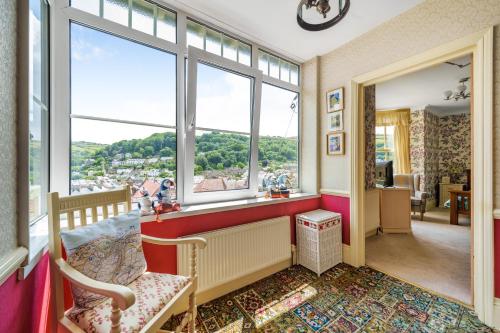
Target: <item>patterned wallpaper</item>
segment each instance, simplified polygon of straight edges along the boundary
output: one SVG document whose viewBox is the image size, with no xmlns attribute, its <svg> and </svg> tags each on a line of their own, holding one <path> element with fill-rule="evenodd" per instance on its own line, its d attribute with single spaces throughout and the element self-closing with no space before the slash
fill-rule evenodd
<svg viewBox="0 0 500 333">
<path fill-rule="evenodd" d="M 365 99 L 364 103 L 365 119 L 365 190 L 374 189 L 376 186 L 376 171 L 375 167 L 376 161 L 375 147 L 376 141 L 376 133 L 375 129 L 376 125 L 376 103 L 375 105 L 376 88 L 375 84 L 364 88 L 364 93 Z"/>
<path fill-rule="evenodd" d="M 440 137 L 439 128 L 439 117 L 426 109 L 424 112 L 424 144 L 425 168 L 423 182 L 424 191 L 429 194 L 429 200 L 435 200 L 435 187 L 439 180 L 439 135 Z"/>
<path fill-rule="evenodd" d="M 345 102 L 344 119 L 346 138 L 350 137 L 351 105 L 349 97 L 351 93 L 350 81 L 355 76 L 372 71 L 406 58 L 418 54 L 478 31 L 500 24 L 500 0 L 427 0 L 412 9 L 390 20 L 350 42 L 321 57 L 320 70 L 320 95 L 322 100 L 327 91 L 341 86 L 345 87 Z M 326 141 L 321 139 L 321 188 L 349 191 L 351 180 L 349 174 L 351 160 L 349 150 L 344 158 L 330 158 L 326 156 Z M 495 114 L 500 114 L 500 29 L 495 28 L 495 85 L 494 90 L 496 95 L 495 104 Z M 500 208 L 500 115 L 495 120 L 495 165 L 496 203 Z M 322 138 L 327 134 L 326 105 L 323 101 L 320 105 Z M 329 170 L 339 170 L 335 174 Z"/>
<path fill-rule="evenodd" d="M 439 172 L 440 176 L 451 176 L 451 183 L 466 183 L 467 179 L 464 171 L 471 168 L 471 119 L 470 114 L 460 114 L 458 115 L 451 115 L 440 118 L 439 122 L 440 132 L 439 145 L 440 149 L 439 164 Z"/>
<path fill-rule="evenodd" d="M 17 193 L 16 182 L 16 4 L 17 0 L 2 0 L 0 3 L 0 29 L 1 33 L 0 44 L 0 57 L 1 61 L 0 72 L 0 185 L 0 263 L 2 257 L 7 254 L 17 246 L 17 210 L 16 206 L 17 202 L 16 197 Z"/>
<path fill-rule="evenodd" d="M 410 120 L 410 156 L 411 172 L 419 174 L 421 177 L 420 190 L 428 193 L 430 201 L 435 198 L 435 186 L 439 179 L 439 118 L 428 110 L 415 110 L 411 111 Z"/>
<path fill-rule="evenodd" d="M 424 130 L 425 126 L 424 121 L 424 110 L 412 110 L 410 116 L 410 160 L 411 172 L 421 175 L 421 185 L 420 191 L 424 190 L 423 182 L 423 178 L 425 173 L 425 158 L 424 151 L 425 153 L 424 138 Z"/>
<path fill-rule="evenodd" d="M 421 175 L 421 186 L 420 190 L 428 192 L 430 199 L 435 199 L 436 190 L 436 186 L 440 181 L 441 177 L 450 175 L 452 183 L 465 183 L 466 178 L 463 170 L 470 169 L 471 157 L 470 136 L 471 130 L 470 115 L 466 114 L 444 116 L 440 118 L 429 110 L 424 110 L 414 110 L 411 112 L 410 135 L 410 153 L 411 169 L 412 173 L 417 173 Z"/>
</svg>

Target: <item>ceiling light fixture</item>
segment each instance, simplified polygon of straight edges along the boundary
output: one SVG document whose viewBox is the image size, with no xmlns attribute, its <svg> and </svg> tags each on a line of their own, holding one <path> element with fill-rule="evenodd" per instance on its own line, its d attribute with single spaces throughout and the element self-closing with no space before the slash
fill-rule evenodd
<svg viewBox="0 0 500 333">
<path fill-rule="evenodd" d="M 329 3 L 329 0 L 301 0 L 298 7 L 297 12 L 297 21 L 299 25 L 304 29 L 310 31 L 319 31 L 327 29 L 333 26 L 342 20 L 346 15 L 350 7 L 350 0 L 338 0 L 338 15 L 328 18 L 329 14 L 332 9 Z M 328 20 L 327 21 L 315 23 L 313 19 L 304 17 L 303 13 L 304 7 L 307 11 L 313 7 L 315 7 L 317 11 L 323 18 Z"/>
<path fill-rule="evenodd" d="M 467 87 L 464 82 L 468 82 L 470 78 L 468 77 L 460 80 L 459 83 L 454 92 L 450 90 L 444 91 L 444 100 L 453 100 L 457 101 L 462 99 L 464 100 L 468 98 L 470 98 L 470 92 L 471 91 L 467 92 Z"/>
</svg>

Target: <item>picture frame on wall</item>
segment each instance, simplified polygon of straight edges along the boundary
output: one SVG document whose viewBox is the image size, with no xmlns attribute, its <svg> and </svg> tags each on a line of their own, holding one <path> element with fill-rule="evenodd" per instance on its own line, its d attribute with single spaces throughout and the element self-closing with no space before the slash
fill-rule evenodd
<svg viewBox="0 0 500 333">
<path fill-rule="evenodd" d="M 328 133 L 327 136 L 327 154 L 330 155 L 343 155 L 344 153 L 344 148 L 345 136 L 344 132 L 339 132 L 335 133 Z"/>
<path fill-rule="evenodd" d="M 345 88 L 341 87 L 327 92 L 327 111 L 328 113 L 342 110 L 344 109 L 344 89 Z"/>
<path fill-rule="evenodd" d="M 343 119 L 343 111 L 336 111 L 328 114 L 328 128 L 329 132 L 333 132 L 342 131 L 344 130 Z"/>
</svg>

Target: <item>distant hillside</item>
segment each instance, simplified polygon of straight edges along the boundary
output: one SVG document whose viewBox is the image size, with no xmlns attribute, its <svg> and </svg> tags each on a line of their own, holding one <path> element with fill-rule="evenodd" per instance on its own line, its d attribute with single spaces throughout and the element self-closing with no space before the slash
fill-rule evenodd
<svg viewBox="0 0 500 333">
<path fill-rule="evenodd" d="M 167 132 L 154 134 L 144 139 L 124 140 L 108 145 L 85 142 L 74 142 L 72 148 L 72 164 L 75 171 L 83 171 L 91 169 L 99 172 L 110 167 L 113 160 L 124 160 L 128 158 L 141 159 L 148 159 L 156 157 L 162 157 L 173 158 L 167 162 L 159 161 L 147 168 L 157 168 L 175 171 L 176 143 L 176 133 Z M 249 136 L 214 132 L 205 134 L 196 137 L 196 148 L 195 165 L 196 173 L 208 170 L 222 170 L 228 168 L 245 168 L 248 163 L 249 149 Z M 276 137 L 261 137 L 259 144 L 259 159 L 260 163 L 273 168 L 278 168 L 285 163 L 292 163 L 297 161 L 297 142 L 295 138 L 291 139 Z"/>
</svg>

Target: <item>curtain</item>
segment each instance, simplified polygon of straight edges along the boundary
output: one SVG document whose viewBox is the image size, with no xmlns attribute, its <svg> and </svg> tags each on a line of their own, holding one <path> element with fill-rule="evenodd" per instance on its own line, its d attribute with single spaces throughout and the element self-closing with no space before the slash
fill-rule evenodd
<svg viewBox="0 0 500 333">
<path fill-rule="evenodd" d="M 409 137 L 410 115 L 410 110 L 395 110 L 393 111 L 380 111 L 376 113 L 376 126 L 394 126 L 394 143 L 395 165 L 395 173 L 400 174 L 410 174 L 410 141 Z"/>
</svg>

